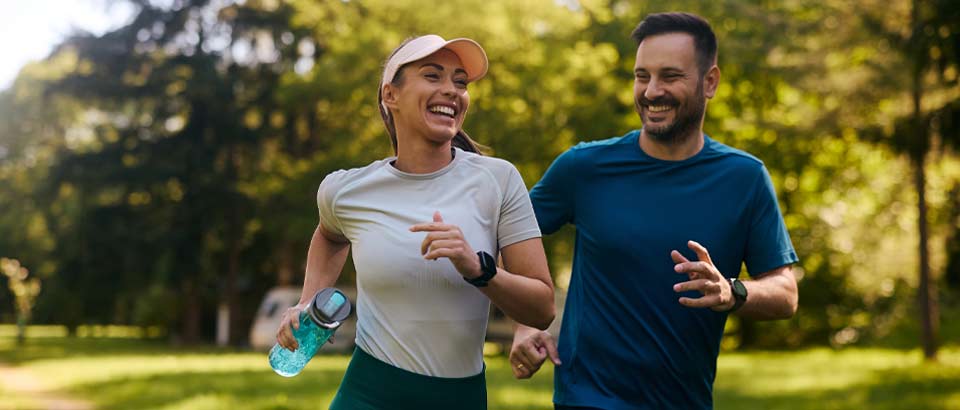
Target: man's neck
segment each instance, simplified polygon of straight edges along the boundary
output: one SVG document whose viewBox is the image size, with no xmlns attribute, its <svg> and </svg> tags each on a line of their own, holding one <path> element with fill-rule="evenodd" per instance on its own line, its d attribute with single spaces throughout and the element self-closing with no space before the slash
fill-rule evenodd
<svg viewBox="0 0 960 410">
<path fill-rule="evenodd" d="M 639 139 L 640 148 L 648 155 L 654 158 L 667 161 L 681 161 L 692 157 L 699 153 L 704 146 L 705 140 L 702 129 L 697 129 L 695 133 L 689 134 L 679 139 L 669 143 L 659 141 L 642 130 Z"/>
</svg>

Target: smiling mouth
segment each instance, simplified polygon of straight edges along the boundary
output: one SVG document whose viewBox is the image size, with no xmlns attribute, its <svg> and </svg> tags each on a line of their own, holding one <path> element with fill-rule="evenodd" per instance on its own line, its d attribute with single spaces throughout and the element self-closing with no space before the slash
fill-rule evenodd
<svg viewBox="0 0 960 410">
<path fill-rule="evenodd" d="M 652 113 L 657 113 L 664 112 L 669 110 L 673 107 L 672 106 L 664 105 L 659 105 L 655 106 L 649 105 L 648 107 L 647 105 L 647 110 Z"/>
<path fill-rule="evenodd" d="M 442 105 L 433 105 L 428 107 L 428 111 L 432 113 L 446 116 L 452 118 L 454 118 L 456 114 L 456 110 L 450 106 Z"/>
</svg>

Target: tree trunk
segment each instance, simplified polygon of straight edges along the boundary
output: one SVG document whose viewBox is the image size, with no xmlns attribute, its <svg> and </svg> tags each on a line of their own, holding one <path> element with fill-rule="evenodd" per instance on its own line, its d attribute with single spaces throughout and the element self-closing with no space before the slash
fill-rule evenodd
<svg viewBox="0 0 960 410">
<path fill-rule="evenodd" d="M 925 358 L 930 361 L 936 361 L 938 345 L 939 315 L 937 304 L 936 284 L 931 278 L 929 262 L 927 215 L 927 208 L 925 198 L 925 163 L 924 158 L 920 156 L 915 163 L 915 180 L 918 199 L 919 265 L 920 273 L 918 293 L 918 300 L 920 309 L 922 329 L 922 342 Z"/>
<path fill-rule="evenodd" d="M 936 297 L 935 284 L 931 279 L 929 260 L 927 216 L 927 206 L 925 196 L 925 159 L 930 148 L 929 133 L 929 124 L 924 118 L 922 110 L 924 61 L 927 57 L 923 48 L 919 47 L 923 30 L 920 18 L 920 0 L 914 0 L 912 4 L 912 27 L 911 42 L 914 46 L 912 78 L 913 121 L 914 143 L 911 153 L 915 174 L 915 186 L 918 196 L 919 272 L 918 300 L 922 326 L 921 339 L 925 360 L 935 361 L 937 354 L 937 337 L 939 321 Z"/>
<path fill-rule="evenodd" d="M 185 344 L 194 344 L 200 341 L 201 306 L 199 298 L 199 292 L 193 278 L 185 280 L 183 284 L 184 294 L 184 313 L 182 327 L 182 342 Z"/>
<path fill-rule="evenodd" d="M 27 315 L 21 313 L 17 315 L 16 346 L 23 346 L 25 343 L 26 329 L 29 319 Z"/>
</svg>

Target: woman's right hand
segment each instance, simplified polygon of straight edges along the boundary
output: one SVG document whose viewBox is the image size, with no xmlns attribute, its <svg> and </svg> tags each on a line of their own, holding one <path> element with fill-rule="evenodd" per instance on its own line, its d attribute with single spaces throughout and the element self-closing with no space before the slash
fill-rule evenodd
<svg viewBox="0 0 960 410">
<path fill-rule="evenodd" d="M 307 304 L 301 303 L 285 310 L 281 317 L 280 326 L 277 332 L 277 343 L 283 347 L 291 351 L 295 351 L 297 349 L 298 345 L 297 341 L 293 334 L 293 329 L 299 329 L 300 314 L 306 305 Z"/>
</svg>

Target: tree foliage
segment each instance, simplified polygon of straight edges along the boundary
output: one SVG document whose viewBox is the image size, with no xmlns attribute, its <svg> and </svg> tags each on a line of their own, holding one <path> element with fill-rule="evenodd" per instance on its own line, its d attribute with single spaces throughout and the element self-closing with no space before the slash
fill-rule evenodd
<svg viewBox="0 0 960 410">
<path fill-rule="evenodd" d="M 461 0 L 430 5 L 411 0 L 318 1 L 308 0 L 178 0 L 161 5 L 149 0 L 136 0 L 137 16 L 127 25 L 101 36 L 78 34 L 66 40 L 45 60 L 26 67 L 11 88 L 0 96 L 0 251 L 24 262 L 45 280 L 35 316 L 45 322 L 163 325 L 184 342 L 211 339 L 217 305 L 231 307 L 235 342 L 240 341 L 261 295 L 271 285 L 299 283 L 307 244 L 316 221 L 315 192 L 321 178 L 334 169 L 361 166 L 392 153 L 375 104 L 383 59 L 405 38 L 426 33 L 473 38 L 482 43 L 491 60 L 489 75 L 470 86 L 472 106 L 464 128 L 497 156 L 513 161 L 531 187 L 558 154 L 577 142 L 618 136 L 641 125 L 633 109 L 632 68 L 636 46 L 628 35 L 646 13 L 666 10 L 661 3 L 618 0 L 553 1 Z M 801 310 L 795 320 L 773 323 L 731 323 L 730 339 L 747 346 L 797 346 L 805 343 L 840 344 L 882 339 L 908 318 L 910 290 L 916 287 L 914 240 L 917 216 L 903 148 L 909 141 L 905 62 L 922 54 L 928 87 L 923 111 L 940 154 L 929 167 L 931 184 L 948 188 L 960 175 L 947 152 L 957 136 L 957 6 L 948 1 L 925 3 L 924 52 L 918 54 L 898 23 L 909 14 L 909 1 L 772 2 L 748 0 L 707 2 L 681 0 L 668 6 L 701 14 L 712 22 L 720 40 L 721 84 L 707 111 L 706 131 L 716 139 L 757 155 L 770 169 L 800 261 Z M 572 228 L 545 239 L 553 274 L 562 286 L 568 281 L 573 244 Z M 934 241 L 942 241 L 956 226 L 956 195 L 929 195 Z M 934 271 L 946 265 L 944 251 L 934 250 Z M 352 280 L 352 268 L 346 268 L 342 280 Z"/>
</svg>

